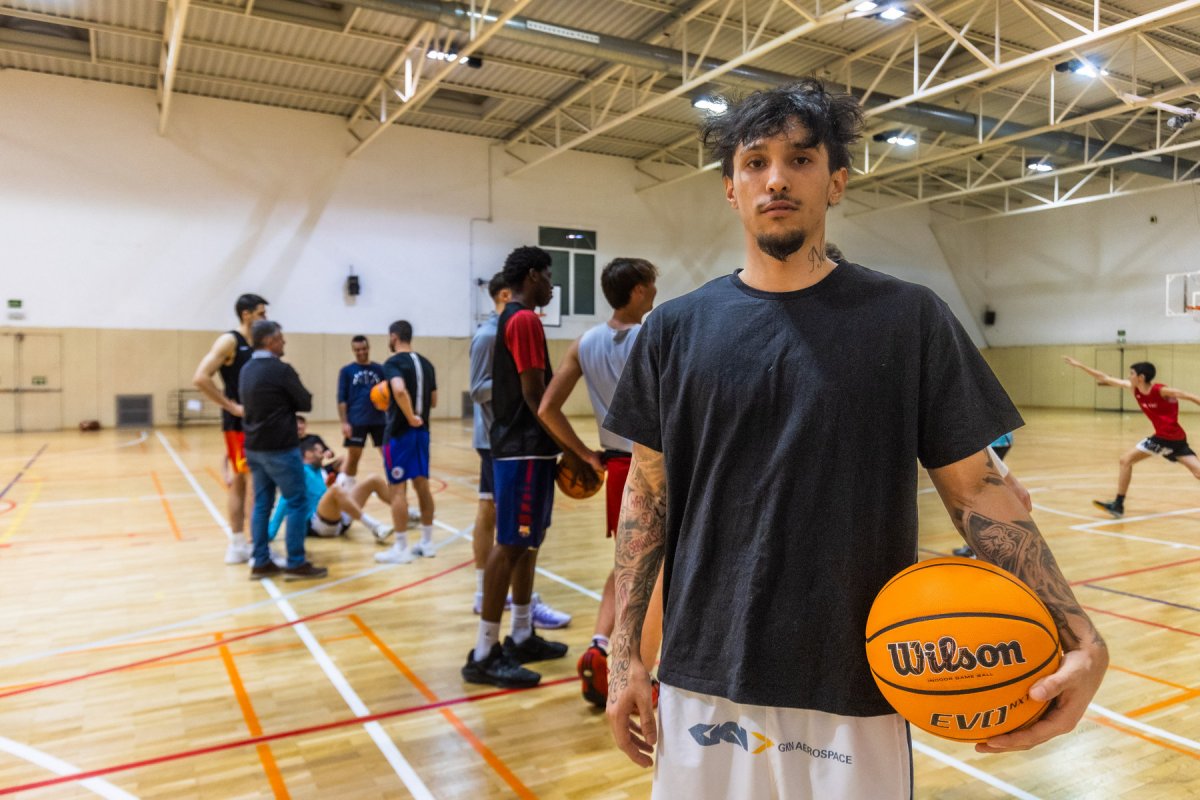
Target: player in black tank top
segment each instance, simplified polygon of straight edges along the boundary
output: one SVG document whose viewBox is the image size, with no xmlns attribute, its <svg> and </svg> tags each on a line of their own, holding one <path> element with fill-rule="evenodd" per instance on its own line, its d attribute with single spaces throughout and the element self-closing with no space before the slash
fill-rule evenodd
<svg viewBox="0 0 1200 800">
<path fill-rule="evenodd" d="M 239 386 L 239 378 L 242 367 L 250 360 L 253 350 L 245 336 L 239 330 L 231 330 L 227 332 L 234 337 L 236 344 L 232 362 L 221 366 L 219 370 L 223 383 L 224 396 L 235 403 L 240 403 Z M 222 408 L 222 430 L 231 431 L 243 431 L 242 417 L 231 414 L 228 410 Z"/>
</svg>

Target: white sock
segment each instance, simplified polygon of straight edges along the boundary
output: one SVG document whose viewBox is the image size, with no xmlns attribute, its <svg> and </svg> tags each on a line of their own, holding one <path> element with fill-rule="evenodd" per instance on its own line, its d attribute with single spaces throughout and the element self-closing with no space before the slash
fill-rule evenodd
<svg viewBox="0 0 1200 800">
<path fill-rule="evenodd" d="M 593 635 L 592 644 L 597 646 L 604 650 L 607 654 L 610 643 L 608 637 L 600 634 Z"/>
<path fill-rule="evenodd" d="M 511 608 L 512 612 L 512 638 L 516 644 L 520 644 L 529 638 L 532 634 L 532 606 L 528 604 L 524 605 L 518 605 L 514 602 Z"/>
<path fill-rule="evenodd" d="M 407 538 L 404 536 L 396 536 L 392 549 L 397 553 L 406 551 L 408 549 L 407 542 Z"/>
<path fill-rule="evenodd" d="M 477 595 L 482 595 L 484 588 L 484 577 L 485 569 L 475 569 L 476 585 L 476 591 Z"/>
<path fill-rule="evenodd" d="M 480 661 L 486 659 L 495 644 L 499 642 L 500 622 L 488 622 L 481 619 L 479 626 L 477 637 L 477 641 L 474 652 L 474 661 Z"/>
<path fill-rule="evenodd" d="M 351 489 L 356 483 L 356 476 L 351 476 L 343 472 L 339 472 L 335 481 L 335 485 L 345 489 Z"/>
<path fill-rule="evenodd" d="M 420 541 L 422 545 L 427 545 L 432 543 L 433 529 L 433 525 L 421 525 L 421 537 Z"/>
<path fill-rule="evenodd" d="M 342 512 L 340 516 L 341 524 L 346 527 L 348 527 L 353 523 L 353 519 L 347 512 Z"/>
<path fill-rule="evenodd" d="M 365 513 L 362 513 L 360 518 L 363 524 L 373 531 L 379 530 L 382 526 L 380 521 Z"/>
</svg>

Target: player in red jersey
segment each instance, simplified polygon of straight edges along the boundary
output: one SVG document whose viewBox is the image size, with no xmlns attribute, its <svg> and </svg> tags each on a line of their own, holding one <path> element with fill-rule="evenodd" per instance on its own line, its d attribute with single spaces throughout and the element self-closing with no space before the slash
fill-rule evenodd
<svg viewBox="0 0 1200 800">
<path fill-rule="evenodd" d="M 1169 461 L 1183 464 L 1195 478 L 1200 479 L 1200 460 L 1188 444 L 1185 432 L 1178 422 L 1179 400 L 1183 399 L 1200 405 L 1200 396 L 1157 383 L 1152 383 L 1156 373 L 1156 367 L 1150 362 L 1137 362 L 1130 367 L 1128 380 L 1118 379 L 1086 366 L 1074 358 L 1064 357 L 1065 363 L 1083 370 L 1096 379 L 1099 384 L 1130 389 L 1137 403 L 1154 427 L 1154 435 L 1144 439 L 1121 457 L 1117 494 L 1112 502 L 1096 500 L 1092 503 L 1118 519 L 1124 515 L 1124 500 L 1131 480 L 1133 465 L 1153 455 L 1161 455 Z"/>
</svg>

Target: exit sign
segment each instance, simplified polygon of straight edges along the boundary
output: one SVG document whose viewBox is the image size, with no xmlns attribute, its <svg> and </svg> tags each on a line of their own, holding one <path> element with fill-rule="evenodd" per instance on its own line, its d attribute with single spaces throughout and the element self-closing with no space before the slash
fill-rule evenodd
<svg viewBox="0 0 1200 800">
<path fill-rule="evenodd" d="M 23 304 L 23 300 L 19 299 L 7 299 L 7 307 L 11 309 L 18 309 L 22 308 Z"/>
</svg>

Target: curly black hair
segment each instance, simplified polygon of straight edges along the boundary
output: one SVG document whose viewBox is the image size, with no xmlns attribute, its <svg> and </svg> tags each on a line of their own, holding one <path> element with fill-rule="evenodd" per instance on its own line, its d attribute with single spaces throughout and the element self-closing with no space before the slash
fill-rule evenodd
<svg viewBox="0 0 1200 800">
<path fill-rule="evenodd" d="M 863 113 L 858 100 L 847 94 L 828 91 L 819 79 L 804 78 L 789 86 L 755 92 L 739 100 L 726 100 L 728 110 L 710 118 L 702 128 L 701 137 L 704 144 L 721 163 L 723 177 L 733 177 L 733 155 L 738 147 L 765 138 L 776 136 L 797 121 L 809 132 L 805 147 L 815 147 L 824 144 L 828 153 L 831 172 L 851 165 L 850 146 L 860 139 L 863 126 Z"/>
<path fill-rule="evenodd" d="M 521 287 L 527 274 L 532 270 L 543 270 L 549 268 L 552 263 L 552 257 L 544 250 L 535 246 L 522 246 L 513 250 L 506 258 L 502 269 L 502 273 L 505 285 L 515 290 Z"/>
</svg>

